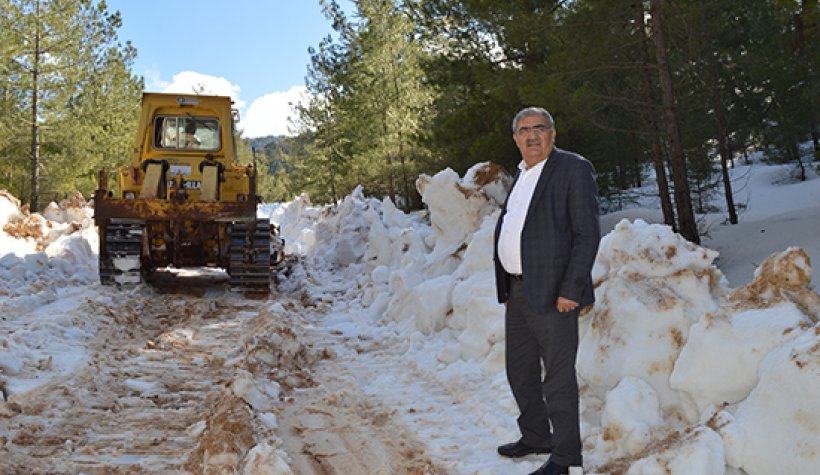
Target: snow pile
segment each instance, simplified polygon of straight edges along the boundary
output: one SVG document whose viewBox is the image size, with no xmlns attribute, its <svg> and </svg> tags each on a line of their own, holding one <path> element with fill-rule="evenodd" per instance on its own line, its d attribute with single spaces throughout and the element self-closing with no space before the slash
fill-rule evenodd
<svg viewBox="0 0 820 475">
<path fill-rule="evenodd" d="M 311 206 L 308 194 L 302 194 L 290 202 L 262 205 L 258 208 L 258 217 L 270 219 L 271 223 L 280 226 L 280 234 L 285 237 L 285 252 L 291 254 L 309 254 L 316 244 L 313 228 L 319 217 L 320 210 Z"/>
<path fill-rule="evenodd" d="M 499 208 L 512 179 L 499 166 L 489 163 L 481 163 L 471 168 L 462 179 L 449 168 L 431 177 L 421 175 L 416 185 L 429 210 L 429 224 L 418 214 L 406 214 L 396 208 L 389 199 L 379 200 L 364 197 L 360 187 L 338 205 L 309 213 L 299 219 L 301 223 L 312 223 L 311 233 L 283 221 L 281 225 L 286 240 L 296 240 L 294 247 L 308 251 L 305 258 L 315 264 L 343 272 L 355 283 L 347 291 L 351 298 L 360 299 L 374 322 L 395 322 L 406 330 L 429 334 L 448 329 L 458 340 L 439 351 L 439 360 L 449 364 L 458 359 L 486 359 L 497 370 L 503 362 L 503 327 L 502 308 L 496 302 L 491 260 L 493 232 Z M 280 207 L 261 211 L 261 216 L 287 215 Z"/>
<path fill-rule="evenodd" d="M 0 247 L 4 252 L 0 257 L 0 295 L 8 297 L 0 303 L 0 307 L 8 311 L 29 309 L 57 299 L 57 289 L 72 286 L 89 285 L 97 279 L 96 250 L 98 246 L 98 236 L 93 222 L 92 211 L 81 195 L 77 194 L 59 204 L 52 203 L 40 214 L 31 214 L 21 207 L 18 200 L 4 191 L 0 194 Z"/>
<path fill-rule="evenodd" d="M 727 294 L 721 272 L 712 264 L 718 253 L 687 242 L 665 226 L 623 221 L 603 239 L 593 272 L 596 284 L 596 304 L 590 315 L 583 320 L 577 367 L 590 395 L 604 399 L 601 417 L 601 428 L 590 428 L 587 435 L 595 437 L 596 452 L 590 459 L 625 458 L 630 474 L 655 474 L 660 462 L 675 474 L 723 473 L 725 462 L 736 467 L 745 466 L 728 455 L 724 462 L 724 448 L 715 430 L 717 424 L 703 424 L 721 407 L 726 407 L 727 419 L 736 407 L 741 420 L 748 421 L 750 412 L 742 410 L 749 394 L 762 385 L 763 360 L 769 352 L 781 351 L 789 341 L 812 331 L 809 308 L 818 296 L 809 286 L 812 271 L 805 251 L 796 248 L 771 256 L 759 270 L 754 282 Z M 774 461 L 796 441 L 792 432 L 760 428 L 758 433 L 748 433 L 749 439 L 735 434 L 736 445 L 747 447 L 759 442 L 783 447 L 758 456 Z M 773 399 L 758 405 L 753 414 L 767 413 L 783 402 Z M 798 436 L 817 441 L 820 427 L 814 427 Z M 810 371 L 794 377 L 795 386 L 809 383 Z M 813 462 L 806 457 L 801 468 L 788 473 L 808 473 Z M 820 414 L 820 406 L 813 402 L 814 408 L 804 407 L 806 414 Z M 787 411 L 799 411 L 801 406 L 793 403 Z M 667 440 L 671 445 L 655 444 L 652 440 Z"/>
<path fill-rule="evenodd" d="M 264 442 L 255 446 L 245 457 L 244 466 L 240 475 L 293 475 L 292 470 L 284 460 L 285 454 L 282 450 L 278 450 L 268 443 Z"/>
<path fill-rule="evenodd" d="M 820 309 L 817 294 L 810 288 L 811 268 L 806 252 L 796 248 L 774 256 L 761 267 L 757 280 L 730 293 L 723 275 L 714 264 L 718 252 L 687 242 L 666 226 L 622 220 L 603 240 L 594 270 L 597 304 L 581 321 L 582 336 L 577 363 L 581 380 L 585 455 L 592 474 L 620 470 L 631 475 L 652 474 L 665 470 L 674 475 L 723 474 L 727 463 L 753 474 L 762 457 L 775 464 L 783 453 L 791 453 L 796 473 L 810 473 L 820 431 L 817 423 L 804 423 L 805 432 L 790 431 L 784 414 L 783 429 L 763 430 L 765 415 L 773 411 L 816 421 L 820 410 L 810 392 L 797 390 L 817 374 L 817 348 L 803 347 L 802 366 L 775 356 L 815 331 L 810 323 Z M 331 325 L 379 325 L 411 343 L 404 357 L 443 381 L 470 380 L 475 368 L 488 374 L 498 406 L 510 416 L 495 423 L 511 423 L 517 414 L 503 381 L 503 307 L 497 304 L 491 256 L 494 226 L 510 177 L 486 163 L 474 166 L 462 179 L 449 169 L 416 181 L 429 215 L 403 214 L 388 200 L 365 199 L 359 189 L 335 208 L 313 210 L 299 221 L 312 227 L 295 235 L 313 240 L 302 240 L 301 249 L 310 250 L 305 259 L 329 272 L 342 273 L 349 284 L 337 290 L 363 307 L 364 320 L 344 302 Z M 796 387 L 788 399 L 767 396 L 768 380 L 778 373 Z M 765 438 L 782 451 L 760 450 L 755 445 Z"/>
<path fill-rule="evenodd" d="M 718 310 L 720 272 L 711 265 L 717 253 L 691 244 L 665 226 L 647 224 L 639 220 L 632 224 L 624 220 L 602 240 L 592 275 L 596 283 L 596 303 L 592 313 L 585 319 L 589 325 L 580 340 L 577 367 L 581 377 L 597 395 L 601 396 L 627 377 L 642 378 L 657 392 L 662 408 L 667 417 L 675 417 L 681 421 L 694 421 L 698 415 L 669 384 L 669 378 L 679 354 L 689 335 L 689 327 L 703 315 Z"/>
<path fill-rule="evenodd" d="M 23 213 L 19 200 L 4 190 L 0 192 L 0 231 L 0 243 L 4 255 L 12 254 L 19 257 L 35 252 L 37 246 L 35 240 L 25 239 L 19 239 L 17 233 L 9 234 L 5 229 L 10 222 L 16 222 L 22 219 Z"/>
<path fill-rule="evenodd" d="M 700 413 L 725 402 L 734 403 L 744 399 L 758 383 L 757 369 L 761 361 L 770 351 L 784 342 L 795 337 L 806 324 L 806 318 L 794 305 L 784 304 L 765 310 L 759 309 L 744 311 L 729 315 L 725 313 L 707 314 L 690 329 L 690 335 L 675 364 L 674 370 L 670 376 L 670 386 L 687 393 Z"/>
<path fill-rule="evenodd" d="M 4 191 L 0 191 L 0 313 L 3 319 L 3 330 L 0 334 L 0 385 L 6 383 L 9 394 L 24 391 L 37 386 L 50 378 L 67 374 L 86 363 L 88 357 L 83 349 L 94 332 L 95 323 L 88 321 L 76 310 L 83 307 L 84 288 L 97 279 L 95 252 L 97 239 L 90 209 L 79 194 L 59 204 L 50 204 L 42 214 L 30 214 L 17 199 Z"/>
</svg>

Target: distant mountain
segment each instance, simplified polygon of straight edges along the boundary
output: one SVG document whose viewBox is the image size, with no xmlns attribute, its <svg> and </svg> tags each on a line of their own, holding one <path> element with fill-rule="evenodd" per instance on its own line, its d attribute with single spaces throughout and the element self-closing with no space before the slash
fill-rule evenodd
<svg viewBox="0 0 820 475">
<path fill-rule="evenodd" d="M 258 158 L 266 163 L 269 173 L 274 174 L 282 168 L 288 169 L 289 168 L 284 158 L 292 145 L 287 136 L 281 135 L 278 136 L 271 135 L 267 136 L 250 139 L 250 145 L 256 151 Z"/>
<path fill-rule="evenodd" d="M 277 136 L 269 135 L 270 136 L 259 137 L 251 139 L 251 146 L 258 151 L 262 151 L 270 144 L 274 144 L 275 147 L 281 145 L 286 136 L 282 135 Z"/>
</svg>

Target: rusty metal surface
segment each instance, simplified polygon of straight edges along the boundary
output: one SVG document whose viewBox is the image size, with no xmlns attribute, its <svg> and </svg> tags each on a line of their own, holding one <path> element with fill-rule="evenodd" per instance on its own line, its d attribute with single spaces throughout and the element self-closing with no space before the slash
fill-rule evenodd
<svg viewBox="0 0 820 475">
<path fill-rule="evenodd" d="M 121 218 L 147 220 L 222 221 L 252 219 L 256 217 L 256 202 L 252 200 L 243 202 L 235 201 L 173 201 L 162 199 L 142 199 L 130 200 L 109 198 L 99 191 L 95 194 L 94 215 L 95 222 L 112 218 Z"/>
</svg>

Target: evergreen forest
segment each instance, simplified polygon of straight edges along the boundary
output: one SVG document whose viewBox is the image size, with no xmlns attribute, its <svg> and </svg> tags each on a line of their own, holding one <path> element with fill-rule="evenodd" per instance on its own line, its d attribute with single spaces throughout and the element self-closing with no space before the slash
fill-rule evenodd
<svg viewBox="0 0 820 475">
<path fill-rule="evenodd" d="M 261 192 L 265 201 L 287 201 L 306 191 L 314 203 L 333 203 L 361 185 L 366 196 L 389 197 L 406 211 L 423 207 L 415 190 L 415 177 L 449 167 L 461 174 L 477 162 L 492 161 L 513 172 L 520 158 L 512 138 L 511 119 L 520 108 L 533 105 L 548 108 L 555 120 L 558 146 L 584 155 L 596 166 L 604 213 L 624 205 L 628 191 L 650 179 L 656 182 L 665 221 L 690 241 L 699 242 L 696 218 L 713 192 L 725 195 L 728 222 L 738 222 L 728 168 L 754 151 L 764 151 L 767 160 L 793 164 L 795 179 L 806 179 L 820 157 L 818 135 L 820 96 L 817 80 L 820 11 L 817 0 L 503 0 L 356 0 L 344 10 L 336 0 L 319 0 L 334 32 L 311 47 L 305 82 L 311 99 L 296 106 L 291 119 L 297 135 L 242 142 L 239 155 L 263 171 Z M 76 190 L 90 196 L 96 186 L 97 169 L 128 163 L 144 80 L 131 71 L 137 48 L 118 39 L 121 17 L 99 0 L 0 0 L 0 186 L 23 198 L 33 211 Z"/>
</svg>

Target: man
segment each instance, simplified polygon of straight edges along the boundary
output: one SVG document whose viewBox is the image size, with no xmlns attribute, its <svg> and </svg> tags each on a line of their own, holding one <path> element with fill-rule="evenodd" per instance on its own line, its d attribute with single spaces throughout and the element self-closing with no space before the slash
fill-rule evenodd
<svg viewBox="0 0 820 475">
<path fill-rule="evenodd" d="M 199 139 L 195 135 L 197 130 L 196 125 L 192 122 L 188 122 L 185 127 L 181 145 L 181 148 L 186 149 L 194 149 L 199 148 L 201 143 Z"/>
<path fill-rule="evenodd" d="M 506 368 L 508 380 L 520 412 L 518 423 L 522 436 L 518 441 L 497 447 L 499 454 L 509 457 L 520 457 L 535 453 L 552 453 L 550 460 L 531 475 L 549 475 L 568 474 L 570 466 L 582 466 L 578 395 L 575 365 L 578 343 L 578 316 L 582 308 L 594 302 L 591 272 L 600 239 L 597 196 L 593 165 L 582 156 L 554 147 L 556 134 L 552 116 L 542 108 L 530 107 L 518 112 L 513 121 L 513 137 L 523 158 L 496 227 L 494 256 L 498 299 L 505 307 Z"/>
</svg>

